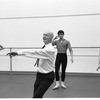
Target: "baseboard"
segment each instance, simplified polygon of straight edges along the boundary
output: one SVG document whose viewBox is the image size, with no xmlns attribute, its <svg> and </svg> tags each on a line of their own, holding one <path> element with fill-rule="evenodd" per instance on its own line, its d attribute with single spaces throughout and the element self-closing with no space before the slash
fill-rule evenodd
<svg viewBox="0 0 100 100">
<path fill-rule="evenodd" d="M 0 74 L 3 75 L 27 75 L 36 74 L 36 71 L 0 71 Z M 68 75 L 73 76 L 100 76 L 100 73 L 84 73 L 70 72 L 66 72 L 66 75 L 70 76 Z"/>
<path fill-rule="evenodd" d="M 32 74 L 36 74 L 35 70 L 34 72 L 32 71 L 0 71 L 0 74 L 11 75 L 23 75 L 27 74 L 25 75 Z"/>
<path fill-rule="evenodd" d="M 76 73 L 72 72 L 68 72 L 67 74 L 66 72 L 66 75 L 70 75 L 71 77 L 71 75 L 76 76 L 92 76 L 92 77 L 96 76 L 100 76 L 100 73 L 78 73 L 74 72 Z"/>
</svg>

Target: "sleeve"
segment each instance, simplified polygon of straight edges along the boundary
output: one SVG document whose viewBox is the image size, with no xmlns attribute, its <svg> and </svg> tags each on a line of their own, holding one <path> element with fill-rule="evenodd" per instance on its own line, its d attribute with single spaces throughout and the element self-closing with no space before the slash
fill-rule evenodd
<svg viewBox="0 0 100 100">
<path fill-rule="evenodd" d="M 45 59 L 49 59 L 50 55 L 47 50 L 43 49 L 31 49 L 25 50 L 26 49 L 19 51 L 16 52 L 20 55 L 23 55 L 27 57 L 36 58 Z"/>
</svg>

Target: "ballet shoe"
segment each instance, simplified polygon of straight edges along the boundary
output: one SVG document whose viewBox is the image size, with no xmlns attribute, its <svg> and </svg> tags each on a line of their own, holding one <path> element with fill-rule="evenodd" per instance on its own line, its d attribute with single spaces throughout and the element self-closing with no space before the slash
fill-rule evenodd
<svg viewBox="0 0 100 100">
<path fill-rule="evenodd" d="M 65 87 L 64 82 L 61 82 L 61 87 L 65 89 L 66 89 L 66 85 Z"/>
<path fill-rule="evenodd" d="M 53 88 L 53 90 L 55 90 L 59 88 L 59 85 L 55 85 Z"/>
</svg>

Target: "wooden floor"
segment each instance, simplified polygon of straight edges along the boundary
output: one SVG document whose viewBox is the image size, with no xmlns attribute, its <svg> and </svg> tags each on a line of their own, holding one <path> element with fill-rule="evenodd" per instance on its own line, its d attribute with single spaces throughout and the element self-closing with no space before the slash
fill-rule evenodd
<svg viewBox="0 0 100 100">
<path fill-rule="evenodd" d="M 67 89 L 64 89 L 60 88 L 57 90 L 52 90 L 52 89 L 55 84 L 55 82 L 53 83 L 46 93 L 45 92 L 44 98 L 99 98 L 100 96 L 100 76 L 82 76 L 72 75 L 68 75 L 67 77 L 66 75 L 66 80 L 65 82 L 67 86 Z M 26 75 L 28 74 L 24 75 L 0 75 L 0 98 L 31 98 L 33 94 L 33 87 L 35 79 L 35 74 L 31 75 L 33 74 Z"/>
</svg>

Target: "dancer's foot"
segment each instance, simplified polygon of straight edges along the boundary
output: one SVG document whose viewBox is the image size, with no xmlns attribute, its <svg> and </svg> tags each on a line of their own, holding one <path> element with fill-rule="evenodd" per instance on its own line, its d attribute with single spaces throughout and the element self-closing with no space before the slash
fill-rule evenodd
<svg viewBox="0 0 100 100">
<path fill-rule="evenodd" d="M 53 88 L 53 90 L 57 89 L 61 86 L 58 85 L 55 85 Z"/>
<path fill-rule="evenodd" d="M 60 86 L 59 81 L 56 81 L 56 84 L 53 88 L 53 90 L 58 89 Z"/>
<path fill-rule="evenodd" d="M 61 82 L 61 87 L 65 89 L 66 89 L 66 87 L 64 83 L 65 82 Z"/>
</svg>

